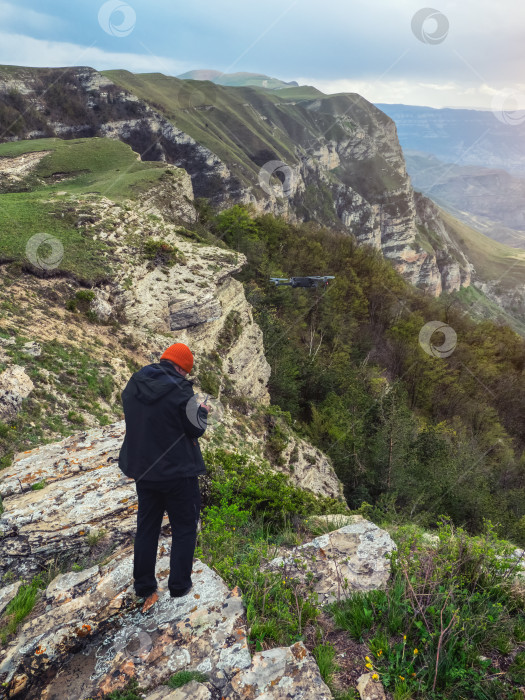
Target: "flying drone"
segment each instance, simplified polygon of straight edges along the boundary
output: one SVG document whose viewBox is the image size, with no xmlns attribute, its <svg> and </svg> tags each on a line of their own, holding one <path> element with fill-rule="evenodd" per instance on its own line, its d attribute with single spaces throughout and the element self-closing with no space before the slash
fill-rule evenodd
<svg viewBox="0 0 525 700">
<path fill-rule="evenodd" d="M 335 279 L 335 276 L 309 276 L 305 277 L 301 277 L 281 278 L 273 277 L 269 279 L 277 286 L 303 287 L 308 288 L 323 286 L 327 286 L 330 280 Z"/>
</svg>

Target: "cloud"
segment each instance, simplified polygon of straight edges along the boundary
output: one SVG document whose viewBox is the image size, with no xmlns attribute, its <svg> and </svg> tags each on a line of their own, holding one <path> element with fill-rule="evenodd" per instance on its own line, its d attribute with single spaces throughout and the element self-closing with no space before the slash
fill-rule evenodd
<svg viewBox="0 0 525 700">
<path fill-rule="evenodd" d="M 67 42 L 49 41 L 34 38 L 21 34 L 6 33 L 0 30 L 0 64 L 42 67 L 90 66 L 100 70 L 104 70 L 116 68 L 124 68 L 133 72 L 161 72 L 174 75 L 188 70 L 192 67 L 187 63 L 169 58 L 147 54 L 106 51 L 96 46 L 83 46 Z"/>
<path fill-rule="evenodd" d="M 418 105 L 425 105 L 436 108 L 453 107 L 491 109 L 495 99 L 499 98 L 508 100 L 508 109 L 525 109 L 525 85 L 515 84 L 499 89 L 494 88 L 485 83 L 471 85 L 451 81 L 435 83 L 412 80 L 346 80 L 323 80 L 307 78 L 297 78 L 300 84 L 312 85 L 327 94 L 346 92 L 358 93 L 372 103 L 398 103 Z"/>
<path fill-rule="evenodd" d="M 0 0 L 0 14 L 2 25 L 2 31 L 10 30 L 15 31 L 23 29 L 26 34 L 41 34 L 52 31 L 64 31 L 68 25 L 59 17 L 41 12 L 25 7 L 20 7 L 12 4 L 4 0 Z"/>
</svg>

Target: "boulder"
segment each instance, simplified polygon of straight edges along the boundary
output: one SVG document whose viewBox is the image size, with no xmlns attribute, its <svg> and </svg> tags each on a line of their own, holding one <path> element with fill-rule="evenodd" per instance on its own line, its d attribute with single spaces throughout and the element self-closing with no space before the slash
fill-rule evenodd
<svg viewBox="0 0 525 700">
<path fill-rule="evenodd" d="M 363 521 L 364 520 L 363 516 L 356 514 L 351 514 L 347 515 L 343 514 L 326 514 L 322 515 L 311 516 L 308 520 L 308 525 L 325 527 L 328 529 L 334 530 L 349 524 Z"/>
<path fill-rule="evenodd" d="M 22 582 L 18 581 L 11 584 L 0 588 L 0 616 L 4 612 L 8 605 L 14 598 L 17 594 Z"/>
<path fill-rule="evenodd" d="M 382 684 L 379 680 L 375 680 L 372 678 L 372 674 L 368 673 L 360 676 L 358 680 L 357 689 L 360 695 L 361 700 L 386 700 L 385 692 Z"/>
<path fill-rule="evenodd" d="M 145 614 L 141 613 L 141 601 L 134 596 L 132 583 L 133 561 L 132 547 L 128 547 L 99 570 L 83 572 L 85 588 L 79 585 L 81 576 L 69 574 L 52 583 L 52 590 L 60 590 L 61 597 L 55 597 L 42 613 L 24 624 L 0 662 L 0 681 L 6 684 L 11 698 L 15 684 L 23 683 L 35 692 L 42 691 L 49 698 L 73 697 L 99 697 L 125 686 L 131 677 L 136 677 L 142 687 L 153 688 L 164 682 L 173 674 L 184 669 L 205 672 L 215 688 L 221 688 L 241 670 L 250 666 L 251 660 L 246 638 L 245 615 L 239 588 L 230 591 L 219 576 L 199 560 L 195 560 L 192 573 L 193 587 L 187 596 L 171 599 L 168 587 L 170 540 L 162 538 L 160 544 L 164 554 L 157 562 L 156 572 L 159 583 L 159 601 Z"/>
<path fill-rule="evenodd" d="M 152 693 L 147 695 L 145 700 L 211 700 L 212 696 L 208 689 L 205 685 L 192 680 L 191 682 L 175 690 L 165 686 L 157 689 Z"/>
<path fill-rule="evenodd" d="M 95 315 L 99 321 L 106 322 L 110 319 L 113 314 L 113 308 L 109 300 L 109 294 L 98 289 L 95 292 L 95 296 L 90 303 L 90 311 L 95 314 Z"/>
<path fill-rule="evenodd" d="M 249 668 L 240 671 L 232 678 L 231 685 L 224 696 L 224 700 L 280 700 L 284 698 L 293 698 L 297 700 L 328 700 L 333 697 L 328 687 L 322 679 L 316 661 L 301 641 L 288 648 L 275 648 L 267 651 L 256 653 Z"/>
<path fill-rule="evenodd" d="M 22 346 L 21 351 L 25 354 L 35 358 L 40 356 L 42 351 L 42 347 L 38 342 L 34 341 L 29 341 Z"/>
<path fill-rule="evenodd" d="M 33 383 L 22 366 L 17 365 L 13 365 L 0 374 L 0 420 L 8 420 L 13 418 L 20 409 L 22 404 L 23 399 L 27 398 L 34 388 Z"/>
<path fill-rule="evenodd" d="M 390 575 L 390 563 L 386 556 L 395 549 L 395 545 L 389 534 L 372 523 L 361 518 L 350 524 L 316 538 L 310 542 L 296 547 L 292 550 L 270 561 L 266 567 L 299 581 L 317 593 L 319 604 L 325 604 L 346 598 L 356 591 L 368 591 L 384 588 Z"/>
</svg>

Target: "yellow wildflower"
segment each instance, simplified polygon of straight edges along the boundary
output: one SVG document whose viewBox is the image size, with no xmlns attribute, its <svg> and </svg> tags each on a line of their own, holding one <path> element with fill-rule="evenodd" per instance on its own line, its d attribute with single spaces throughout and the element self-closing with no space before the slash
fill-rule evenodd
<svg viewBox="0 0 525 700">
<path fill-rule="evenodd" d="M 417 655 L 418 654 L 418 650 L 419 649 L 415 648 L 413 653 L 415 654 L 413 655 Z"/>
<path fill-rule="evenodd" d="M 403 681 L 406 679 L 402 676 L 399 676 L 399 678 Z"/>
<path fill-rule="evenodd" d="M 370 662 L 370 658 L 369 656 L 365 656 L 365 660 L 368 662 Z"/>
<path fill-rule="evenodd" d="M 378 652 L 378 656 L 381 656 L 383 652 L 384 651 L 380 650 Z"/>
<path fill-rule="evenodd" d="M 406 635 L 403 636 L 403 641 L 406 641 Z"/>
<path fill-rule="evenodd" d="M 372 679 L 375 681 L 376 681 L 380 678 L 379 677 L 377 673 L 375 673 L 372 675 Z"/>
<path fill-rule="evenodd" d="M 366 668 L 370 669 L 374 668 L 373 667 L 371 663 L 367 663 L 365 666 Z"/>
</svg>

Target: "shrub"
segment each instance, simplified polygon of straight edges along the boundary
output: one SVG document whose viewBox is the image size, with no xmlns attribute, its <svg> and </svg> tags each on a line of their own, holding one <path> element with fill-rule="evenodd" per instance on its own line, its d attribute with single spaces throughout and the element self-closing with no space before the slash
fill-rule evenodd
<svg viewBox="0 0 525 700">
<path fill-rule="evenodd" d="M 43 579 L 41 575 L 37 575 L 30 583 L 21 585 L 16 596 L 11 600 L 6 609 L 2 627 L 0 633 L 0 637 L 4 645 L 9 635 L 15 633 L 20 623 L 32 610 L 35 604 L 39 590 L 45 588 L 47 584 Z"/>
<path fill-rule="evenodd" d="M 182 262 L 183 258 L 182 253 L 175 247 L 166 242 L 156 240 L 151 238 L 146 240 L 143 247 L 143 251 L 145 258 L 153 262 L 154 266 L 162 265 L 170 267 L 178 262 Z"/>
<path fill-rule="evenodd" d="M 192 681 L 196 681 L 202 683 L 206 682 L 209 679 L 206 675 L 198 671 L 181 671 L 173 675 L 172 675 L 166 684 L 171 688 L 175 689 L 184 686 Z"/>
<path fill-rule="evenodd" d="M 31 485 L 31 489 L 35 491 L 44 489 L 47 485 L 47 483 L 44 479 L 43 481 L 38 482 Z"/>
<path fill-rule="evenodd" d="M 345 505 L 330 498 L 321 498 L 293 486 L 287 475 L 273 473 L 266 463 L 256 464 L 250 461 L 247 456 L 217 450 L 204 453 L 208 469 L 203 501 L 205 505 L 197 555 L 209 563 L 230 586 L 239 586 L 242 591 L 251 630 L 250 640 L 258 651 L 267 643 L 288 645 L 300 639 L 308 623 L 314 621 L 318 614 L 316 595 L 299 582 L 285 576 L 280 572 L 265 571 L 262 563 L 275 555 L 275 546 L 289 537 L 290 522 L 302 515 L 315 513 L 344 511 Z"/>
<path fill-rule="evenodd" d="M 242 333 L 242 325 L 241 316 L 239 312 L 235 310 L 231 310 L 228 314 L 225 320 L 224 325 L 218 337 L 217 343 L 219 350 L 222 354 L 226 354 Z"/>
</svg>

